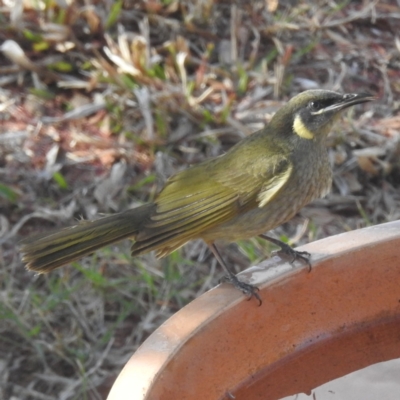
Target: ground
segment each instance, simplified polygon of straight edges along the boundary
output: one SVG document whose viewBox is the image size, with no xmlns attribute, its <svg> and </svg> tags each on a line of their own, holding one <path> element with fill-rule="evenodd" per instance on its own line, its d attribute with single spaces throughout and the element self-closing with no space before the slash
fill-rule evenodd
<svg viewBox="0 0 400 400">
<path fill-rule="evenodd" d="M 216 285 L 223 274 L 203 242 L 193 242 L 160 261 L 151 254 L 131 260 L 128 241 L 109 247 L 44 277 L 25 270 L 18 251 L 17 242 L 31 234 L 69 225 L 80 218 L 91 219 L 102 213 L 118 212 L 151 200 L 173 172 L 223 152 L 245 136 L 267 124 L 274 112 L 295 94 L 310 88 L 323 88 L 346 92 L 368 92 L 378 97 L 376 101 L 347 111 L 330 136 L 329 153 L 335 174 L 331 195 L 304 208 L 295 219 L 272 232 L 279 238 L 297 245 L 342 232 L 400 218 L 400 38 L 400 4 L 395 1 L 254 1 L 182 0 L 63 2 L 26 0 L 23 4 L 9 0 L 0 5 L 0 321 L 0 399 L 103 399 L 123 364 L 146 337 L 167 318 L 197 296 Z M 237 272 L 269 255 L 273 248 L 257 239 L 236 244 L 223 244 L 219 247 L 230 266 Z"/>
</svg>

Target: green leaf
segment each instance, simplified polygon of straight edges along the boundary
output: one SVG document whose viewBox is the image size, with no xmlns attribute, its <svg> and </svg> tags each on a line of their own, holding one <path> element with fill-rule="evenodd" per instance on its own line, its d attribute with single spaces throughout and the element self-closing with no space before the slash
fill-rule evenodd
<svg viewBox="0 0 400 400">
<path fill-rule="evenodd" d="M 128 190 L 129 192 L 133 192 L 138 190 L 144 186 L 148 184 L 153 183 L 156 179 L 156 175 L 154 174 L 150 174 L 141 180 L 137 183 L 133 185 L 129 186 Z"/>
<path fill-rule="evenodd" d="M 41 325 L 39 324 L 35 326 L 28 331 L 28 336 L 33 337 L 37 336 L 40 333 L 41 329 Z"/>
<path fill-rule="evenodd" d="M 68 184 L 64 177 L 63 176 L 60 172 L 56 172 L 53 174 L 53 178 L 54 180 L 61 189 L 66 189 L 68 188 Z"/>
<path fill-rule="evenodd" d="M 238 86 L 238 90 L 240 94 L 244 94 L 246 91 L 248 86 L 249 76 L 247 72 L 244 68 L 240 66 L 238 69 L 239 77 Z"/>
<path fill-rule="evenodd" d="M 157 128 L 157 131 L 161 138 L 162 137 L 166 137 L 167 135 L 167 124 L 165 115 L 161 111 L 156 109 L 155 112 L 155 124 Z"/>
<path fill-rule="evenodd" d="M 108 286 L 108 282 L 106 278 L 102 275 L 101 271 L 93 270 L 85 268 L 84 268 L 77 262 L 75 262 L 71 264 L 78 270 L 88 279 L 92 282 L 92 284 L 96 285 L 99 287 L 106 287 Z"/>
<path fill-rule="evenodd" d="M 214 117 L 212 113 L 207 109 L 203 109 L 203 112 L 202 112 L 204 120 L 205 123 L 209 123 L 214 121 Z"/>
<path fill-rule="evenodd" d="M 119 77 L 120 79 L 127 88 L 127 89 L 132 90 L 136 88 L 138 88 L 138 84 L 129 76 L 124 74 L 121 74 Z"/>
<path fill-rule="evenodd" d="M 122 8 L 123 2 L 124 1 L 120 0 L 118 1 L 112 5 L 108 18 L 105 25 L 105 28 L 108 29 L 114 25 L 117 21 L 118 19 Z"/>
<path fill-rule="evenodd" d="M 33 44 L 33 49 L 38 52 L 45 51 L 49 49 L 50 48 L 50 44 L 49 43 L 44 41 L 41 41 Z"/>
<path fill-rule="evenodd" d="M 9 201 L 9 202 L 13 203 L 17 200 L 18 196 L 18 194 L 11 188 L 10 187 L 0 183 L 0 197 L 2 197 Z"/>
<path fill-rule="evenodd" d="M 314 40 L 308 43 L 309 44 L 301 48 L 293 55 L 293 59 L 297 59 L 300 58 L 308 53 L 312 51 L 319 42 L 319 40 L 318 39 L 314 39 Z"/>
<path fill-rule="evenodd" d="M 29 30 L 25 29 L 24 31 L 23 29 L 23 34 L 26 39 L 30 41 L 35 43 L 42 42 L 42 40 L 43 40 L 41 35 L 33 32 Z"/>
<path fill-rule="evenodd" d="M 266 55 L 265 59 L 268 64 L 274 60 L 277 57 L 279 53 L 277 49 L 275 48 L 274 48 Z"/>
<path fill-rule="evenodd" d="M 149 76 L 152 77 L 156 77 L 164 81 L 166 80 L 166 76 L 164 68 L 160 65 L 158 64 L 156 64 L 154 65 L 146 71 Z"/>
<path fill-rule="evenodd" d="M 46 100 L 50 100 L 55 98 L 55 94 L 47 90 L 38 89 L 34 88 L 30 88 L 29 91 L 32 94 L 38 97 Z"/>
<path fill-rule="evenodd" d="M 64 61 L 59 61 L 59 62 L 49 65 L 49 68 L 62 72 L 69 72 L 73 70 L 73 66 L 71 64 Z"/>
</svg>

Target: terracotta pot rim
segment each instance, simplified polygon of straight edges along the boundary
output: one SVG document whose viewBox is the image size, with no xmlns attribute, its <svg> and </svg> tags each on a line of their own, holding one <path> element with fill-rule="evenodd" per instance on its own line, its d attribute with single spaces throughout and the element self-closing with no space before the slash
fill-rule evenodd
<svg viewBox="0 0 400 400">
<path fill-rule="evenodd" d="M 400 339 L 397 334 L 400 324 L 400 292 L 396 286 L 400 279 L 399 262 L 400 220 L 330 237 L 299 248 L 312 254 L 312 271 L 308 274 L 308 267 L 298 264 L 294 266 L 275 257 L 240 274 L 242 279 L 259 287 L 264 304 L 259 308 L 254 300 L 247 302 L 242 294 L 227 284 L 220 285 L 195 300 L 170 318 L 145 341 L 124 368 L 109 395 L 109 399 L 173 399 L 180 392 L 180 399 L 193 398 L 189 395 L 200 388 L 204 398 L 218 399 L 229 393 L 239 398 L 254 399 L 261 393 L 269 393 L 264 399 L 275 399 L 300 392 L 306 392 L 327 381 L 375 362 L 400 357 Z M 324 358 L 332 361 L 333 365 L 323 365 Z M 180 391 L 174 393 L 176 384 Z"/>
</svg>

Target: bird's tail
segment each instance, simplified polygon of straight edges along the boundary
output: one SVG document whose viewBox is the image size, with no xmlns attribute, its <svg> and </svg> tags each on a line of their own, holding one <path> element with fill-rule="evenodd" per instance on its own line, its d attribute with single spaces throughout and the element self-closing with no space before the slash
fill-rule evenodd
<svg viewBox="0 0 400 400">
<path fill-rule="evenodd" d="M 83 221 L 74 226 L 38 236 L 33 236 L 26 239 L 20 243 L 20 248 L 22 255 L 22 259 L 28 269 L 40 273 L 46 273 L 80 258 L 102 247 L 119 241 L 126 238 L 134 238 L 142 227 L 144 222 L 148 220 L 156 205 L 150 203 L 139 207 L 93 221 Z"/>
</svg>

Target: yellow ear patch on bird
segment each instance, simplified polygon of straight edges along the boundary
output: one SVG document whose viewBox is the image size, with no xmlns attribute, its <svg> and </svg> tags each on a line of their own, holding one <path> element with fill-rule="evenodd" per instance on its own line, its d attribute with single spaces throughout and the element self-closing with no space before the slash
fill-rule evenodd
<svg viewBox="0 0 400 400">
<path fill-rule="evenodd" d="M 314 134 L 306 127 L 301 118 L 299 114 L 298 113 L 295 117 L 293 125 L 293 129 L 296 134 L 300 137 L 309 140 L 314 138 Z"/>
</svg>

